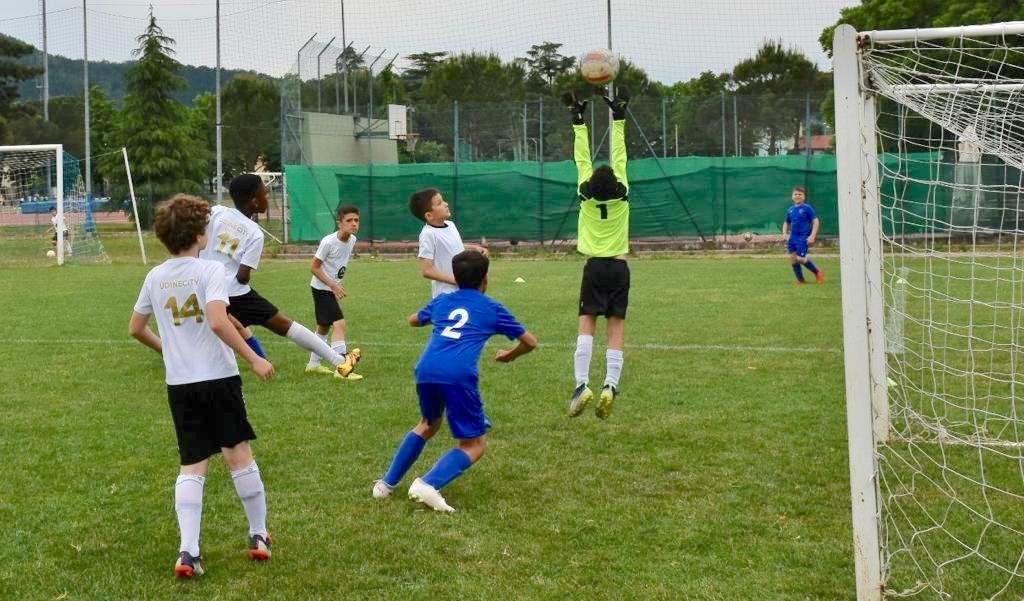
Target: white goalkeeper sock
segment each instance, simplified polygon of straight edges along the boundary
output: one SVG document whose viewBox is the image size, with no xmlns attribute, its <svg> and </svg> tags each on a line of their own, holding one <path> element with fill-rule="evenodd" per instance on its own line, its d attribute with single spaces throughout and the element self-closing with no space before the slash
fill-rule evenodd
<svg viewBox="0 0 1024 601">
<path fill-rule="evenodd" d="M 315 352 L 311 352 L 308 365 L 311 367 L 315 367 L 319 365 L 321 360 L 319 355 Z M 326 334 L 321 335 L 317 333 L 317 335 L 326 345 L 328 342 L 328 335 Z"/>
<path fill-rule="evenodd" d="M 188 552 L 191 556 L 200 556 L 199 542 L 205 477 L 196 475 L 179 475 L 176 480 L 175 493 L 175 508 L 179 525 L 181 541 L 179 550 Z"/>
<path fill-rule="evenodd" d="M 619 381 L 623 367 L 624 361 L 623 350 L 607 349 L 606 354 L 607 370 L 605 384 L 609 384 L 618 388 Z"/>
<path fill-rule="evenodd" d="M 267 507 L 264 485 L 257 465 L 254 461 L 247 467 L 230 473 L 237 493 L 241 501 L 249 523 L 249 536 L 256 534 L 267 535 L 266 521 Z"/>
<path fill-rule="evenodd" d="M 343 341 L 338 341 L 331 343 L 332 349 L 341 355 L 346 355 L 348 351 L 347 350 L 347 345 L 346 341 L 342 340 Z"/>
<path fill-rule="evenodd" d="M 577 386 L 589 382 L 589 371 L 593 348 L 593 335 L 579 335 L 577 339 L 577 344 L 574 359 L 575 378 Z"/>
<path fill-rule="evenodd" d="M 291 326 L 285 336 L 301 347 L 313 353 L 327 361 L 333 366 L 336 366 L 344 360 L 338 353 L 332 350 L 328 344 L 314 333 L 296 321 L 293 321 Z"/>
</svg>

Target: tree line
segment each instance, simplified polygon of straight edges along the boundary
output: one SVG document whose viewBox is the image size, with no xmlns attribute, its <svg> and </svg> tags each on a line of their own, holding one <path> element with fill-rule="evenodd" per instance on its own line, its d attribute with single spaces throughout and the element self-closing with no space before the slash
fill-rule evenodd
<svg viewBox="0 0 1024 601">
<path fill-rule="evenodd" d="M 528 49 L 524 56 L 506 62 L 493 53 L 422 52 L 406 56 L 409 66 L 400 72 L 389 68 L 370 77 L 361 57 L 349 48 L 340 59 L 347 72 L 353 113 L 384 118 L 388 102 L 411 106 L 411 130 L 422 134 L 414 154 L 400 148 L 401 161 L 448 161 L 458 153 L 460 160 L 537 159 L 542 147 L 544 160 L 563 160 L 571 155 L 571 133 L 559 98 L 569 90 L 588 96 L 591 92 L 578 74 L 575 57 L 563 55 L 560 43 L 545 41 Z M 633 92 L 632 119 L 642 133 L 629 138 L 633 156 L 676 154 L 701 155 L 771 153 L 783 151 L 779 142 L 798 135 L 809 110 L 831 124 L 831 72 L 824 72 L 799 51 L 766 39 L 755 54 L 724 73 L 706 71 L 687 81 L 667 84 L 653 80 L 639 65 L 623 60 L 616 84 Z M 206 86 L 212 87 L 212 69 L 186 68 L 173 58 L 174 43 L 151 16 L 119 86 L 91 86 L 91 149 L 95 159 L 93 189 L 119 195 L 125 183 L 117 152 L 123 145 L 129 149 L 137 190 L 145 197 L 158 199 L 177 191 L 209 193 L 215 170 L 215 99 Z M 281 95 L 290 93 L 289 82 L 252 72 L 230 72 L 221 95 L 225 178 L 254 168 L 281 169 Z M 36 49 L 13 38 L 0 35 L 0 144 L 62 143 L 75 157 L 84 155 L 83 102 L 79 96 L 56 96 L 49 103 L 50 120 L 44 122 L 39 101 L 21 101 L 19 93 L 39 72 L 25 61 Z M 821 47 L 830 50 L 832 32 L 839 23 L 851 23 L 860 30 L 936 26 L 1024 19 L 1024 5 L 1000 0 L 954 0 L 944 3 L 906 3 L 901 0 L 862 0 L 861 5 L 844 9 L 838 22 L 821 33 Z M 337 110 L 342 77 L 332 73 L 321 79 L 299 81 L 303 110 Z M 459 102 L 459 148 L 453 148 L 455 103 Z M 372 85 L 375 106 L 367 106 Z"/>
</svg>

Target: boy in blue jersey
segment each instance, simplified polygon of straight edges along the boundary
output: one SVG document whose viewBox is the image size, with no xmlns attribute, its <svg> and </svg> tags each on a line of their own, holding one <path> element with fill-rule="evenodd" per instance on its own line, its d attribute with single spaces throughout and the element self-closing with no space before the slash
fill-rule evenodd
<svg viewBox="0 0 1024 601">
<path fill-rule="evenodd" d="M 793 271 L 796 277 L 798 286 L 805 283 L 802 266 L 806 268 L 815 275 L 816 283 L 821 284 L 825 281 L 825 273 L 807 258 L 808 246 L 814 244 L 820 226 L 820 222 L 812 206 L 806 203 L 806 190 L 801 185 L 793 188 L 791 197 L 794 204 L 787 211 L 785 221 L 782 228 L 782 236 L 789 236 L 787 246 Z"/>
<path fill-rule="evenodd" d="M 432 335 L 415 368 L 421 416 L 419 423 L 404 437 L 385 475 L 373 485 L 373 498 L 387 498 L 440 427 L 446 411 L 450 429 L 458 444 L 439 459 L 429 471 L 410 485 L 408 493 L 410 499 L 423 503 L 437 511 L 448 513 L 455 512 L 438 491 L 458 477 L 484 454 L 487 431 L 491 425 L 484 411 L 478 384 L 479 377 L 478 364 L 483 347 L 492 335 L 501 334 L 520 341 L 515 348 L 498 352 L 495 359 L 505 364 L 533 350 L 537 344 L 536 338 L 502 305 L 485 295 L 489 262 L 486 256 L 476 250 L 466 250 L 452 257 L 452 267 L 458 290 L 434 297 L 423 309 L 409 317 L 409 324 L 415 327 L 433 324 Z"/>
</svg>

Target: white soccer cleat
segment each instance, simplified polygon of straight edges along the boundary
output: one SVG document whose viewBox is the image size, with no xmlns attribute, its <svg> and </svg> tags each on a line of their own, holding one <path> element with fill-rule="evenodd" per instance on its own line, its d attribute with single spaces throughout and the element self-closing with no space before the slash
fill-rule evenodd
<svg viewBox="0 0 1024 601">
<path fill-rule="evenodd" d="M 372 497 L 376 499 L 381 499 L 389 497 L 393 493 L 393 488 L 388 485 L 382 480 L 376 480 L 372 490 Z"/>
<path fill-rule="evenodd" d="M 454 513 L 455 509 L 447 504 L 445 500 L 438 490 L 426 483 L 420 478 L 416 478 L 409 488 L 408 495 L 411 500 L 423 503 L 436 511 L 444 513 Z"/>
</svg>

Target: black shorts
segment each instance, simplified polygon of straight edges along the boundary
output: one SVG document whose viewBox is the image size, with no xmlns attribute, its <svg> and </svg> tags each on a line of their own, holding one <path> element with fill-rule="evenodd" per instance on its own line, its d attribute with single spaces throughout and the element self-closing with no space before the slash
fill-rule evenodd
<svg viewBox="0 0 1024 601">
<path fill-rule="evenodd" d="M 229 297 L 230 303 L 226 311 L 245 326 L 256 324 L 263 325 L 279 312 L 278 308 L 251 288 L 250 291 L 242 295 Z"/>
<path fill-rule="evenodd" d="M 256 435 L 248 421 L 240 376 L 178 385 L 168 385 L 168 398 L 176 433 L 181 466 L 197 463 L 218 453 L 222 447 L 232 447 L 244 441 L 256 439 Z"/>
<path fill-rule="evenodd" d="M 583 274 L 579 300 L 579 315 L 587 315 L 625 318 L 627 309 L 630 284 L 630 272 L 627 262 L 622 259 L 614 258 L 592 257 L 586 263 Z"/>
<path fill-rule="evenodd" d="M 314 288 L 311 287 L 314 305 L 316 323 L 321 326 L 329 326 L 335 322 L 344 318 L 343 312 L 337 299 L 332 291 L 327 291 Z"/>
</svg>

